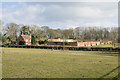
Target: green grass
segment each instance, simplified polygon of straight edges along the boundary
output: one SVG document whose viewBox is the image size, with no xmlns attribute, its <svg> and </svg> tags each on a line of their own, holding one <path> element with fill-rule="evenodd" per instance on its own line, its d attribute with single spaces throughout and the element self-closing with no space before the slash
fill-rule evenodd
<svg viewBox="0 0 120 80">
<path fill-rule="evenodd" d="M 37 49 L 33 49 L 7 48 L 3 48 L 2 63 L 2 74 L 3 78 L 98 78 L 104 75 L 112 70 L 118 66 L 118 58 L 117 54 L 111 54 L 107 53 L 107 54 L 101 52 L 97 52 L 79 51 L 69 51 L 53 50 Z M 117 69 L 116 71 L 105 77 L 113 77 L 117 75 Z"/>
<path fill-rule="evenodd" d="M 95 45 L 92 47 L 113 47 L 113 45 L 111 44 L 103 44 L 99 45 Z M 116 47 L 120 47 L 120 43 L 116 43 L 115 45 Z"/>
<path fill-rule="evenodd" d="M 112 44 L 102 44 L 100 45 L 95 45 L 92 47 L 113 47 Z"/>
</svg>

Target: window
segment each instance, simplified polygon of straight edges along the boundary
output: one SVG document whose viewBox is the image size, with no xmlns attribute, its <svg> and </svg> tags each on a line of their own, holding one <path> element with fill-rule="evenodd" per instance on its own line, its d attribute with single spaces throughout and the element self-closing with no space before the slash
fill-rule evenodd
<svg viewBox="0 0 120 80">
<path fill-rule="evenodd" d="M 71 40 L 66 40 L 69 42 L 71 42 Z"/>
<path fill-rule="evenodd" d="M 24 40 L 27 42 L 28 42 L 28 39 Z"/>
</svg>

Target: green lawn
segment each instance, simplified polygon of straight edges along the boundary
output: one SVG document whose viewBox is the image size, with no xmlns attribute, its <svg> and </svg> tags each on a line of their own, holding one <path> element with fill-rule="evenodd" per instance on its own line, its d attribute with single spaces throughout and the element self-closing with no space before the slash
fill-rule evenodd
<svg viewBox="0 0 120 80">
<path fill-rule="evenodd" d="M 95 45 L 92 47 L 113 47 L 112 44 L 102 44 L 100 45 Z"/>
<path fill-rule="evenodd" d="M 99 45 L 95 45 L 92 47 L 113 47 L 113 45 L 111 44 L 103 44 Z M 120 47 L 120 43 L 116 43 L 115 46 L 116 47 Z"/>
<path fill-rule="evenodd" d="M 118 58 L 117 54 L 113 54 L 109 53 L 106 54 L 101 52 L 97 52 L 79 51 L 69 51 L 53 50 L 37 49 L 33 49 L 7 48 L 3 48 L 2 63 L 2 74 L 3 78 L 98 78 L 104 75 L 112 70 L 118 66 Z M 115 76 L 118 74 L 117 70 L 106 76 L 104 77 L 110 77 L 110 78 Z"/>
</svg>

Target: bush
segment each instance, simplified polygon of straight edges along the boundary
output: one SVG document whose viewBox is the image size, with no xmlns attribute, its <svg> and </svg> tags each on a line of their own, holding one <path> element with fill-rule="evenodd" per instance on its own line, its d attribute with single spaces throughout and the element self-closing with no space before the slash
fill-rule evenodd
<svg viewBox="0 0 120 80">
<path fill-rule="evenodd" d="M 41 44 L 45 44 L 44 43 L 46 40 L 41 41 L 43 40 L 41 40 L 37 43 Z"/>
<path fill-rule="evenodd" d="M 19 45 L 26 45 L 26 42 L 25 41 L 21 41 L 20 40 Z"/>
<path fill-rule="evenodd" d="M 69 45 L 69 43 L 67 42 L 65 42 L 65 45 Z"/>
</svg>

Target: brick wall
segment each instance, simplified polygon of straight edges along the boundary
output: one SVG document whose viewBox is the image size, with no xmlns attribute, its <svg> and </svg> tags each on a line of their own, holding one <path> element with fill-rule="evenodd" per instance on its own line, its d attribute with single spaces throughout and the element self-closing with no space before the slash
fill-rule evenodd
<svg viewBox="0 0 120 80">
<path fill-rule="evenodd" d="M 19 36 L 17 39 L 17 44 L 18 46 L 20 41 L 24 41 L 25 40 L 21 37 L 23 36 Z"/>
<path fill-rule="evenodd" d="M 17 39 L 17 44 L 18 46 L 20 41 L 25 41 L 26 43 L 26 45 L 31 45 L 31 36 L 29 35 L 22 35 L 24 34 L 20 35 Z"/>
<path fill-rule="evenodd" d="M 102 43 L 98 42 L 78 42 L 78 45 L 76 46 L 82 46 L 80 47 L 87 46 L 99 45 Z"/>
</svg>

